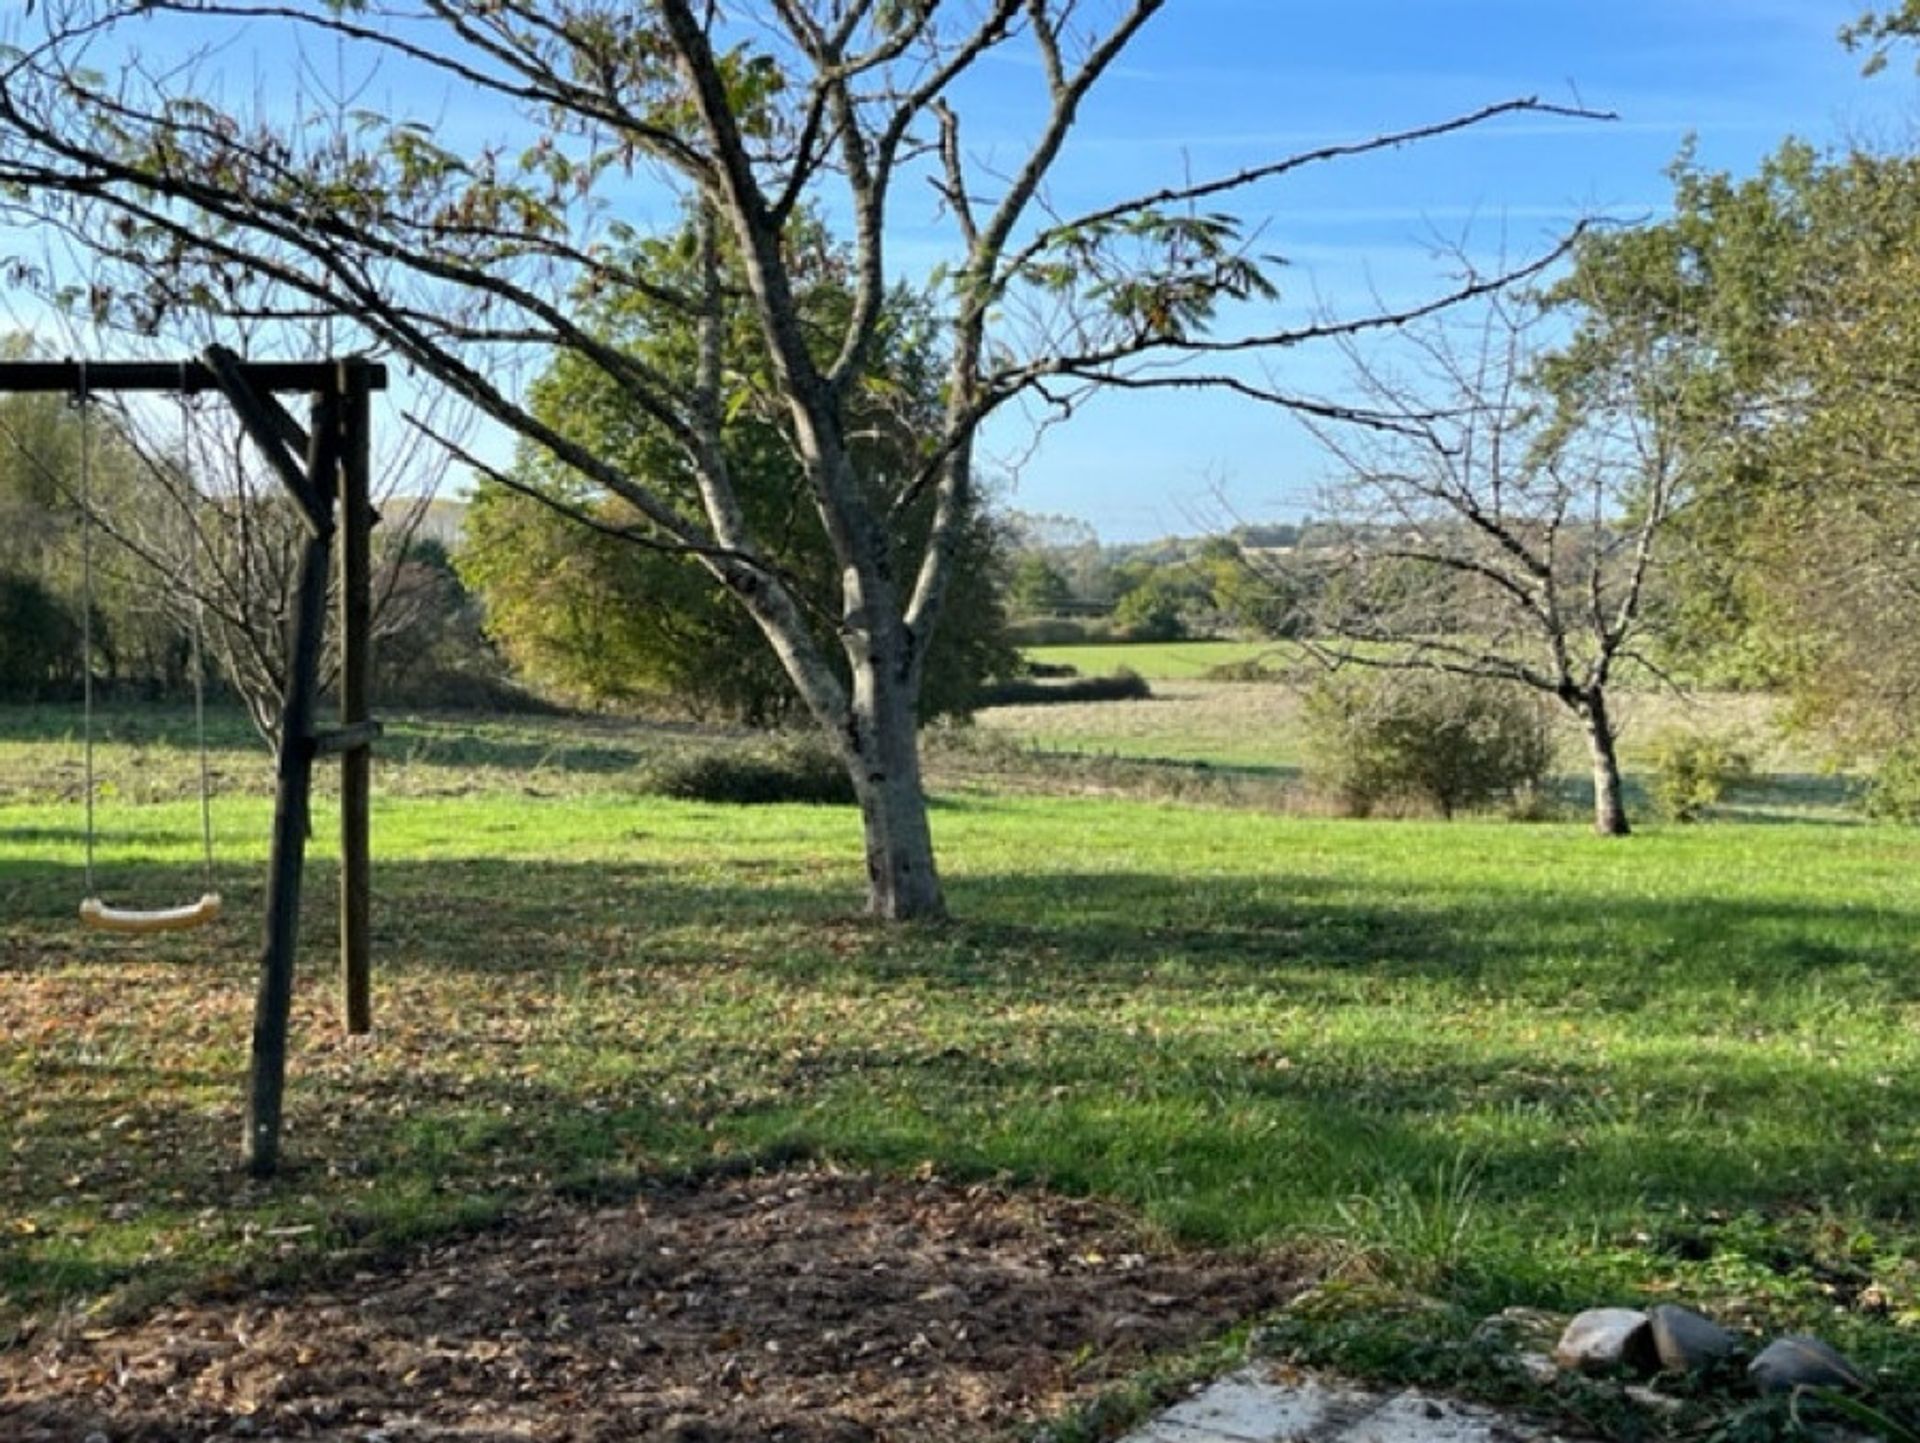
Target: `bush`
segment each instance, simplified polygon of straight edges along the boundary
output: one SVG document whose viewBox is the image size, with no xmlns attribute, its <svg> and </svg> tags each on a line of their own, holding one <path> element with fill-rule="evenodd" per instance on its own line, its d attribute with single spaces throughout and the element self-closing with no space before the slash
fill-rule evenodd
<svg viewBox="0 0 1920 1443">
<path fill-rule="evenodd" d="M 1880 819 L 1912 824 L 1920 823 L 1920 743 L 1910 743 L 1888 754 L 1866 790 L 1863 805 L 1869 815 Z"/>
<path fill-rule="evenodd" d="M 1017 620 L 1010 624 L 1008 630 L 1009 641 L 1018 646 L 1069 645 L 1105 640 L 1109 629 L 1104 619 L 1093 623 L 1066 618 L 1046 617 Z"/>
<path fill-rule="evenodd" d="M 984 687 L 975 700 L 976 710 L 997 706 L 1030 705 L 1146 699 L 1152 697 L 1151 687 L 1144 677 L 1129 669 L 1123 668 L 1111 675 L 1079 678 L 1065 681 L 1046 681 L 1028 678 L 1008 680 Z"/>
<path fill-rule="evenodd" d="M 857 800 L 848 773 L 837 755 L 822 740 L 809 736 L 792 736 L 770 745 L 762 744 L 725 752 L 708 752 L 661 765 L 652 778 L 652 790 L 675 799 L 745 805 L 792 803 L 824 805 L 853 805 Z"/>
<path fill-rule="evenodd" d="M 29 576 L 0 574 L 0 700 L 33 701 L 72 694 L 79 682 L 80 623 L 44 584 Z"/>
<path fill-rule="evenodd" d="M 1269 684 L 1287 682 L 1292 674 L 1287 667 L 1271 665 L 1257 656 L 1213 665 L 1203 675 L 1203 680 L 1220 682 Z"/>
<path fill-rule="evenodd" d="M 1671 730 L 1658 735 L 1652 743 L 1653 798 L 1661 814 L 1676 822 L 1689 823 L 1699 820 L 1706 810 L 1721 801 L 1728 788 L 1750 779 L 1754 773 L 1751 757 L 1730 738 L 1697 731 Z"/>
<path fill-rule="evenodd" d="M 1322 677 L 1308 692 L 1303 710 L 1308 778 L 1352 816 L 1366 816 L 1382 809 L 1430 808 L 1443 816 L 1497 802 L 1522 805 L 1542 787 L 1555 759 L 1551 717 L 1543 701 L 1515 685 L 1436 672 L 1375 670 Z"/>
</svg>

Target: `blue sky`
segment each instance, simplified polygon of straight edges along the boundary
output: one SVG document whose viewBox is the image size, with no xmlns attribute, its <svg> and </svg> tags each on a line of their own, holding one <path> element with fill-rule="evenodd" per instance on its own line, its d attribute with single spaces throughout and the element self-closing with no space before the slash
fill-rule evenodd
<svg viewBox="0 0 1920 1443">
<path fill-rule="evenodd" d="M 1618 112 L 1606 125 L 1522 116 L 1392 155 L 1337 163 L 1262 193 L 1248 211 L 1270 216 L 1264 240 L 1291 262 L 1279 276 L 1285 294 L 1306 306 L 1355 307 L 1373 287 L 1397 302 L 1441 283 L 1435 247 L 1460 243 L 1479 256 L 1533 254 L 1582 216 L 1657 217 L 1670 193 L 1664 172 L 1690 133 L 1704 165 L 1745 173 L 1790 133 L 1823 144 L 1858 136 L 1889 142 L 1909 139 L 1917 88 L 1904 61 L 1868 81 L 1834 36 L 1859 10 L 1859 0 L 1349 0 L 1337 5 L 1261 0 L 1175 0 L 1088 114 L 1064 167 L 1077 200 L 1137 187 L 1147 178 L 1222 169 L 1326 141 L 1406 127 L 1523 94 Z M 1207 529 L 1230 515 L 1252 520 L 1294 515 L 1308 507 L 1325 470 L 1312 442 L 1284 417 L 1225 400 L 1118 395 L 1093 404 L 1069 426 L 1050 432 L 1022 467 L 1012 503 L 1025 510 L 1083 516 L 1109 541 Z M 1337 357 L 1295 353 L 1286 372 L 1305 386 L 1336 384 Z"/>
<path fill-rule="evenodd" d="M 1690 134 L 1703 164 L 1744 173 L 1791 133 L 1824 144 L 1852 137 L 1910 143 L 1917 85 L 1904 58 L 1870 81 L 1834 38 L 1863 0 L 1343 0 L 1172 0 L 1092 100 L 1056 172 L 1052 201 L 1070 213 L 1190 175 L 1217 174 L 1326 143 L 1424 124 L 1522 95 L 1619 113 L 1611 124 L 1522 115 L 1406 150 L 1313 168 L 1244 198 L 1235 208 L 1262 224 L 1261 248 L 1284 255 L 1282 320 L 1418 299 L 1445 285 L 1444 246 L 1458 246 L 1481 260 L 1537 254 L 1582 216 L 1639 219 L 1660 214 L 1669 190 L 1663 172 Z M 1081 516 L 1115 542 L 1297 515 L 1309 507 L 1325 472 L 1314 445 L 1286 415 L 1222 398 L 1130 393 L 1101 398 L 1032 447 L 1029 429 L 1013 416 L 991 428 L 985 454 L 1002 500 L 1027 511 Z M 1012 159 L 1032 129 L 1039 76 L 1029 64 L 993 59 L 960 98 L 971 151 Z M 270 94 L 289 71 L 284 28 L 256 27 L 224 48 L 218 67 L 235 88 Z M 466 98 L 388 72 L 358 103 L 389 107 L 398 100 L 459 134 L 495 128 Z M 951 239 L 905 208 L 890 236 L 893 268 L 911 276 L 950 254 Z M 1338 356 L 1296 351 L 1281 364 L 1288 383 L 1314 391 L 1338 385 Z M 637 189 L 621 198 L 637 222 L 672 218 L 672 206 Z M 156 54 L 179 35 L 158 24 L 147 36 Z"/>
</svg>

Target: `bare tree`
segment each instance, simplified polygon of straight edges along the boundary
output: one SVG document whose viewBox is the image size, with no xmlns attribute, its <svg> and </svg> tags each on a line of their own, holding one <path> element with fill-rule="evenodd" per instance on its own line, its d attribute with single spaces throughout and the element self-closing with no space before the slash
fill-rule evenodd
<svg viewBox="0 0 1920 1443">
<path fill-rule="evenodd" d="M 299 557 L 306 527 L 280 483 L 263 472 L 256 448 L 216 396 L 183 394 L 176 406 L 106 394 L 87 398 L 86 404 L 103 412 L 93 429 L 90 465 L 100 470 L 103 452 L 113 471 L 112 485 L 93 484 L 77 474 L 78 455 L 55 456 L 23 444 L 10 423 L 0 424 L 0 437 L 105 541 L 94 558 L 100 581 L 165 621 L 184 666 L 191 634 L 202 636 L 207 661 L 240 698 L 255 729 L 270 748 L 277 748 Z M 418 627 L 429 598 L 409 582 L 408 556 L 449 465 L 448 453 L 416 429 L 384 437 L 372 472 L 382 480 L 373 500 L 383 519 L 374 574 L 370 636 L 375 645 Z M 322 659 L 320 685 L 330 685 L 338 670 L 338 638 L 330 637 Z M 211 317 L 193 317 L 193 331 L 209 341 L 217 333 Z M 317 327 L 309 327 L 320 349 L 326 345 Z"/>
<path fill-rule="evenodd" d="M 851 774 L 863 814 L 871 911 L 899 919 L 943 911 L 921 779 L 914 701 L 975 493 L 975 436 L 986 418 L 1022 397 L 1063 418 L 1092 387 L 1218 387 L 1286 405 L 1310 404 L 1248 379 L 1236 356 L 1396 323 L 1483 288 L 1472 284 L 1413 309 L 1292 327 L 1272 324 L 1271 291 L 1242 222 L 1212 209 L 1304 168 L 1453 132 L 1511 112 L 1555 109 L 1523 98 L 1429 125 L 1144 190 L 1072 216 L 1052 210 L 1046 187 L 1086 101 L 1166 0 L 649 0 L 424 0 L 412 7 L 339 0 L 47 0 L 14 26 L 0 68 L 0 177 L 39 223 L 61 226 L 127 270 L 129 282 L 84 297 L 99 315 L 157 328 L 182 306 L 253 316 L 301 311 L 351 318 L 367 339 L 459 393 L 495 423 L 633 508 L 632 538 L 693 553 L 747 608 Z M 226 40 L 236 23 L 265 23 L 392 70 L 412 94 L 453 88 L 484 119 L 443 138 L 425 115 L 362 113 L 355 128 L 304 125 L 298 105 L 226 108 L 206 66 L 179 52 L 140 58 L 139 38 L 176 36 L 191 22 Z M 930 196 L 956 257 L 940 298 L 945 407 L 908 467 L 864 475 L 857 438 L 891 275 L 888 229 L 915 195 Z M 511 378 L 514 361 L 573 354 L 675 439 L 697 484 L 688 498 L 544 426 Z M 758 403 L 781 416 L 795 483 L 840 563 L 831 595 L 800 589 L 746 521 L 721 438 L 729 416 Z M 570 298 L 609 291 L 637 293 L 683 316 L 699 344 L 685 373 L 668 373 L 598 337 L 578 320 Z M 1025 62 L 996 73 L 1030 77 L 1043 111 L 1017 154 L 974 155 L 960 109 L 972 75 L 1001 56 Z M 835 327 L 809 326 L 795 300 L 799 237 L 821 216 L 840 218 L 852 302 Z M 668 195 L 694 220 L 701 263 L 691 284 L 669 284 L 635 266 L 626 227 Z M 765 394 L 721 363 L 723 335 L 743 322 L 767 357 Z M 934 520 L 907 537 L 901 519 L 931 495 Z M 837 659 L 816 638 L 812 616 L 838 641 Z M 1221 312 L 1252 302 L 1238 330 Z"/>
<path fill-rule="evenodd" d="M 138 482 L 94 509 L 94 520 L 116 549 L 107 562 L 169 615 L 183 632 L 196 630 L 203 636 L 207 660 L 240 698 L 256 731 L 269 747 L 277 750 L 301 551 L 308 527 L 278 480 L 264 471 L 256 448 L 216 397 L 189 397 L 176 412 L 111 399 L 117 428 L 141 463 Z M 415 538 L 448 469 L 449 455 L 416 430 L 385 437 L 372 473 L 381 480 L 372 500 L 382 523 L 377 532 L 368 638 L 375 648 L 420 626 L 434 598 L 411 582 L 409 560 Z M 339 637 L 329 634 L 321 657 L 319 685 L 329 688 L 339 673 Z"/>
<path fill-rule="evenodd" d="M 1548 316 L 1529 300 L 1504 291 L 1485 298 L 1474 319 L 1452 316 L 1406 332 L 1392 361 L 1348 348 L 1361 406 L 1382 424 L 1363 429 L 1316 424 L 1313 429 L 1341 471 L 1328 502 L 1332 516 L 1313 552 L 1325 579 L 1316 596 L 1310 643 L 1329 663 L 1429 669 L 1511 682 L 1554 698 L 1578 719 L 1588 742 L 1593 772 L 1595 830 L 1604 835 L 1628 834 L 1610 692 L 1625 661 L 1652 666 L 1638 646 L 1656 620 L 1652 586 L 1661 533 L 1693 496 L 1691 469 L 1666 417 L 1678 398 L 1663 395 L 1652 369 L 1624 361 L 1607 373 L 1583 372 L 1579 393 L 1555 392 L 1546 379 Z"/>
</svg>

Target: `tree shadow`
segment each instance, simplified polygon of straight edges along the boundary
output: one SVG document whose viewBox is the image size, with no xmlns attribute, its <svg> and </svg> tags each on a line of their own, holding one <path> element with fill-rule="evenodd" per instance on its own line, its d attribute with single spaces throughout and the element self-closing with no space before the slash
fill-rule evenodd
<svg viewBox="0 0 1920 1443">
<path fill-rule="evenodd" d="M 106 1199 L 268 1217 L 292 1194 L 316 1197 L 324 1248 L 453 1224 L 465 1196 L 516 1198 L 569 1181 L 635 1177 L 722 1146 L 737 1153 L 796 1150 L 904 1170 L 927 1158 L 1119 1197 L 1193 1236 L 1248 1238 L 1374 1223 L 1393 1241 L 1388 1209 L 1480 1205 L 1498 1226 L 1609 1229 L 1634 1216 L 1804 1210 L 1837 1198 L 1895 1228 L 1911 1224 L 1909 1157 L 1920 1076 L 1852 1033 L 1830 1050 L 1811 1006 L 1897 1013 L 1920 1000 L 1920 897 L 1865 914 L 1857 905 L 1674 889 L 1664 896 L 1528 883 L 1490 892 L 1409 879 L 1377 897 L 1327 876 L 1104 873 L 1045 858 L 1029 869 L 954 876 L 955 923 L 889 928 L 850 914 L 849 874 L 776 853 L 691 872 L 665 864 L 457 859 L 376 863 L 376 1028 L 405 1027 L 386 1049 L 359 1055 L 329 1032 L 335 888 L 328 865 L 309 876 L 290 1102 L 292 1174 L 278 1190 L 234 1191 L 239 1096 L 258 930 L 258 879 L 232 888 L 228 913 L 207 931 L 134 941 L 79 932 L 69 917 L 77 867 L 6 863 L 12 912 L 0 928 L 0 969 L 19 985 L 58 982 L 36 1005 L 87 1005 L 86 1043 L 15 1017 L 0 1052 L 14 1152 L 5 1173 L 9 1207 L 28 1216 L 87 1186 Z M 32 1288 L 89 1293 L 109 1275 L 62 1273 L 62 1253 L 15 1239 L 6 1267 Z M 229 1019 L 195 1041 L 116 1013 L 127 999 L 157 987 L 161 1005 Z M 186 895 L 198 872 L 172 865 L 142 871 L 141 890 Z M 1468 1169 L 1474 1197 L 1449 1205 L 1440 1178 Z M 118 1263 L 120 1282 L 176 1264 Z M 1533 1265 L 1513 1257 L 1512 1291 Z"/>
</svg>

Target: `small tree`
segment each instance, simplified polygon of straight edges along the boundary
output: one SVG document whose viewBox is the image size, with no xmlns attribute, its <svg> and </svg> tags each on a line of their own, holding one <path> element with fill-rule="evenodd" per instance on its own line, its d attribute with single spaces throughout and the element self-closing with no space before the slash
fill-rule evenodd
<svg viewBox="0 0 1920 1443">
<path fill-rule="evenodd" d="M 1370 428 L 1314 427 L 1345 475 L 1333 498 L 1327 582 L 1316 598 L 1313 645 L 1330 660 L 1401 669 L 1426 669 L 1523 685 L 1562 704 L 1582 725 L 1592 761 L 1595 830 L 1606 836 L 1628 833 L 1611 693 L 1621 663 L 1644 656 L 1638 642 L 1656 622 L 1651 586 L 1658 542 L 1693 492 L 1685 455 L 1662 418 L 1673 402 L 1658 372 L 1629 356 L 1556 392 L 1543 375 L 1542 310 L 1505 292 L 1489 299 L 1472 327 L 1445 320 L 1407 333 L 1417 379 L 1350 350 Z"/>
</svg>

